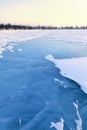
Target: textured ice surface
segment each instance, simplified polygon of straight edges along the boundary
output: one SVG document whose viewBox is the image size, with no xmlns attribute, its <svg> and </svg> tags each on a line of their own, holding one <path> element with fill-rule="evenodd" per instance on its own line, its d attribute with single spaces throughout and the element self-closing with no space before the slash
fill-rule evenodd
<svg viewBox="0 0 87 130">
<path fill-rule="evenodd" d="M 86 130 L 87 128 L 87 95 L 81 90 L 79 85 L 75 82 L 64 76 L 60 74 L 61 67 L 64 62 L 64 58 L 68 60 L 69 62 L 74 61 L 79 61 L 77 57 L 83 57 L 81 56 L 87 57 L 87 51 L 86 40 L 87 30 L 49 30 L 51 31 L 43 30 L 31 30 L 27 31 L 27 30 L 23 31 L 18 30 L 14 31 L 0 31 L 0 57 L 3 59 L 0 59 L 0 130 L 59 130 L 57 129 L 64 130 L 81 130 L 79 129 Z M 59 60 L 58 64 L 61 60 L 61 66 L 57 68 L 54 65 L 57 60 L 51 56 L 51 62 L 47 61 L 44 57 L 49 54 L 51 54 Z M 79 38 L 82 39 L 80 44 L 80 40 L 74 41 Z M 78 76 L 82 75 L 80 72 Z M 84 70 L 84 69 L 80 71 L 82 72 Z M 67 68 L 67 65 L 64 66 Z M 53 62 L 54 64 L 50 63 Z M 76 99 L 78 102 L 77 104 Z M 76 67 L 75 70 L 76 72 Z"/>
<path fill-rule="evenodd" d="M 0 58 L 3 58 L 2 54 L 3 56 L 2 52 L 3 54 L 3 51 L 8 50 L 11 52 L 14 52 L 13 48 L 14 50 L 14 45 L 18 44 L 18 42 L 22 42 L 36 38 L 38 38 L 44 35 L 46 35 L 47 32 L 41 31 L 41 34 L 39 29 L 39 31 L 37 30 L 26 30 L 28 31 L 24 30 L 15 30 L 17 31 L 13 30 L 2 30 L 4 31 L 0 31 Z M 21 49 L 18 50 L 21 51 Z"/>
</svg>

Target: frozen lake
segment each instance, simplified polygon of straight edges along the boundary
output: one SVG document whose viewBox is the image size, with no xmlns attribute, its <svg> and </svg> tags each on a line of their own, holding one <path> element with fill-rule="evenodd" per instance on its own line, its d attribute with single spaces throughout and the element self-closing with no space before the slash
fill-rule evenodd
<svg viewBox="0 0 87 130">
<path fill-rule="evenodd" d="M 87 30 L 42 30 L 20 31 L 21 30 L 14 31 L 11 30 L 7 31 L 0 31 L 0 130 L 87 130 Z"/>
</svg>

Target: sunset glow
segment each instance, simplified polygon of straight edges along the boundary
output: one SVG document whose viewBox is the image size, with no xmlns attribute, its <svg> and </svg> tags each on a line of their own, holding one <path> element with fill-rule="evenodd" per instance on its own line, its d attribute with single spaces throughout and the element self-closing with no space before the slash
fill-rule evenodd
<svg viewBox="0 0 87 130">
<path fill-rule="evenodd" d="M 0 22 L 5 23 L 9 23 L 7 22 L 14 24 L 14 23 L 19 24 L 24 24 L 39 25 L 37 24 L 44 25 L 54 25 L 59 26 L 74 25 L 72 26 L 79 25 L 77 26 L 83 25 L 87 25 L 87 14 L 86 16 L 87 8 L 87 0 L 43 0 L 45 1 L 41 0 L 15 0 L 14 2 L 10 0 L 7 1 L 3 0 L 3 2 L 0 0 Z"/>
</svg>

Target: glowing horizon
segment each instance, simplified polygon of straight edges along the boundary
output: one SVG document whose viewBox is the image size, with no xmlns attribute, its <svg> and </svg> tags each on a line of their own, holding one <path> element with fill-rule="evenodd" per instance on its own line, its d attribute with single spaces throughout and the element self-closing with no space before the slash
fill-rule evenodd
<svg viewBox="0 0 87 130">
<path fill-rule="evenodd" d="M 0 23 L 4 23 L 19 24 L 37 25 L 44 25 L 61 26 L 86 26 L 87 24 L 87 14 L 86 16 L 87 8 L 87 1 L 85 0 L 65 0 L 45 0 L 36 0 L 38 1 L 32 0 L 18 0 L 13 1 L 9 0 L 7 1 L 3 0 L 3 1 L 0 0 L 0 10 L 1 8 L 0 15 Z"/>
</svg>

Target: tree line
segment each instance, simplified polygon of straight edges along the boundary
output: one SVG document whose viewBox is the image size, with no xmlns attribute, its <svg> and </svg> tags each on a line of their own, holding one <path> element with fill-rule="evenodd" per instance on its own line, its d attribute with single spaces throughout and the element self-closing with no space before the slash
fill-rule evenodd
<svg viewBox="0 0 87 130">
<path fill-rule="evenodd" d="M 14 29 L 14 30 L 19 29 L 26 30 L 39 29 L 57 29 L 57 27 L 49 26 L 39 26 L 41 25 L 36 26 L 24 25 L 17 25 L 13 24 L 15 25 L 9 24 L 0 24 L 0 30 L 5 29 L 5 30 Z"/>
<path fill-rule="evenodd" d="M 59 27 L 55 26 L 39 26 L 41 25 L 36 26 L 24 25 L 18 25 L 14 24 L 14 25 L 7 23 L 9 24 L 5 24 L 1 23 L 0 26 L 0 30 L 4 30 L 3 29 L 7 30 L 12 29 L 16 30 L 19 29 L 26 30 L 39 29 L 45 30 L 46 29 L 50 30 L 51 29 L 87 29 L 87 26 L 63 26 Z"/>
</svg>

